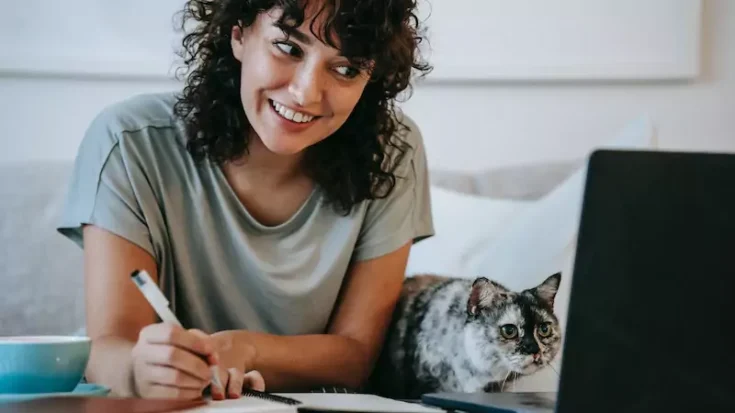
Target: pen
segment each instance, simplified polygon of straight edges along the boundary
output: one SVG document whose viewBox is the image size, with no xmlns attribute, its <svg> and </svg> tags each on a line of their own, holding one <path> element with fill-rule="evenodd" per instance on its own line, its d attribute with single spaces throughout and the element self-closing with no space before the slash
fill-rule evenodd
<svg viewBox="0 0 735 413">
<path fill-rule="evenodd" d="M 183 327 L 181 323 L 169 308 L 169 302 L 145 270 L 134 270 L 131 275 L 132 280 L 162 320 L 163 321 Z M 216 366 L 210 366 L 212 373 L 212 383 L 224 389 L 219 379 Z"/>
</svg>

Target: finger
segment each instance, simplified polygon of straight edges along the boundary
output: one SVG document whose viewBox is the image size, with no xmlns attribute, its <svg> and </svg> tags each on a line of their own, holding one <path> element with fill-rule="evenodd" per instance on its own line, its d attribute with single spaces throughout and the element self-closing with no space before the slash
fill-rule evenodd
<svg viewBox="0 0 735 413">
<path fill-rule="evenodd" d="M 243 375 L 243 387 L 251 389 L 262 392 L 265 391 L 265 382 L 263 377 L 260 372 L 256 371 L 257 370 L 253 370 Z"/>
<path fill-rule="evenodd" d="M 219 363 L 219 355 L 215 344 L 211 336 L 200 330 L 196 329 L 189 329 L 188 332 L 198 337 L 210 346 L 212 350 L 208 357 L 208 361 L 210 365 L 215 365 Z"/>
<path fill-rule="evenodd" d="M 153 344 L 142 347 L 138 352 L 140 358 L 144 363 L 170 367 L 180 370 L 200 379 L 207 381 L 211 380 L 211 371 L 205 361 L 199 357 L 185 350 L 167 345 L 160 345 Z"/>
<path fill-rule="evenodd" d="M 244 375 L 241 370 L 235 368 L 231 368 L 227 370 L 229 374 L 227 386 L 227 398 L 239 398 L 242 394 Z"/>
<path fill-rule="evenodd" d="M 221 400 L 225 399 L 225 391 L 222 387 L 218 386 L 212 382 L 210 389 L 211 396 L 213 400 Z M 229 373 L 224 369 L 218 366 L 217 370 L 217 374 L 223 386 L 227 386 L 228 379 Z"/>
<path fill-rule="evenodd" d="M 176 325 L 165 323 L 161 323 L 148 326 L 141 331 L 141 338 L 147 342 L 153 344 L 165 344 L 175 346 L 203 356 L 208 356 L 214 352 L 214 347 L 210 339 L 183 329 L 182 327 Z"/>
<path fill-rule="evenodd" d="M 201 398 L 201 390 L 187 389 L 163 385 L 153 384 L 148 389 L 145 395 L 146 398 L 159 399 L 178 399 L 191 400 Z"/>
<path fill-rule="evenodd" d="M 144 370 L 142 379 L 152 384 L 161 385 L 186 389 L 202 391 L 206 386 L 208 381 L 193 376 L 180 370 L 171 367 L 156 365 L 148 365 Z"/>
</svg>

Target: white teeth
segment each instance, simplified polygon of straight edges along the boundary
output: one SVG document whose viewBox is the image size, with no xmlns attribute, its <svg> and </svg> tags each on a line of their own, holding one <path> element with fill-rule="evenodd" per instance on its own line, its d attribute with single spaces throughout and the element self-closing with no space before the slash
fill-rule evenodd
<svg viewBox="0 0 735 413">
<path fill-rule="evenodd" d="M 281 116 L 289 120 L 299 123 L 305 123 L 310 121 L 315 117 L 300 112 L 296 112 L 274 101 L 271 101 L 274 108 Z"/>
</svg>

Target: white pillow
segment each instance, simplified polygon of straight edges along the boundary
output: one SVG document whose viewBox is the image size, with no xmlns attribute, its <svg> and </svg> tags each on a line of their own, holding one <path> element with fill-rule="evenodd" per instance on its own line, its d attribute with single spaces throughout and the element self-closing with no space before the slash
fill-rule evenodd
<svg viewBox="0 0 735 413">
<path fill-rule="evenodd" d="M 553 273 L 562 271 L 562 282 L 557 296 L 555 309 L 562 322 L 563 331 L 567 312 L 569 289 L 571 278 L 571 261 L 576 247 L 575 243 L 579 222 L 587 168 L 586 164 L 550 193 L 526 209 L 499 233 L 482 246 L 483 255 L 469 263 L 471 272 L 496 280 L 509 288 L 518 290 L 533 287 Z M 653 126 L 647 118 L 641 118 L 629 123 L 613 140 L 599 148 L 635 149 L 651 149 L 657 147 Z M 538 374 L 520 379 L 510 390 L 515 391 L 557 391 L 558 379 L 554 371 L 549 369 Z"/>
<path fill-rule="evenodd" d="M 434 186 L 430 188 L 435 235 L 414 245 L 411 250 L 406 271 L 407 275 L 426 273 L 446 275 L 455 277 L 474 278 L 476 274 L 468 273 L 466 264 L 468 257 L 474 246 L 489 242 L 511 220 L 530 205 L 531 201 L 522 201 L 502 199 L 495 199 L 457 192 L 439 187 Z"/>
</svg>

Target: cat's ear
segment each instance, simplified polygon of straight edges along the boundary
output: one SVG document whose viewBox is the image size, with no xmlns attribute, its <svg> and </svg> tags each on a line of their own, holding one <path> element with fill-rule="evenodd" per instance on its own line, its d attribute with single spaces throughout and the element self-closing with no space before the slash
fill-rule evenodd
<svg viewBox="0 0 735 413">
<path fill-rule="evenodd" d="M 467 313 L 471 316 L 477 315 L 481 307 L 489 307 L 494 300 L 507 296 L 508 290 L 503 286 L 496 282 L 490 280 L 484 277 L 479 277 L 473 282 L 467 304 Z"/>
<path fill-rule="evenodd" d="M 561 271 L 550 276 L 543 282 L 535 288 L 533 289 L 533 293 L 541 300 L 547 303 L 551 307 L 553 308 L 556 295 L 560 284 L 561 276 Z"/>
</svg>

